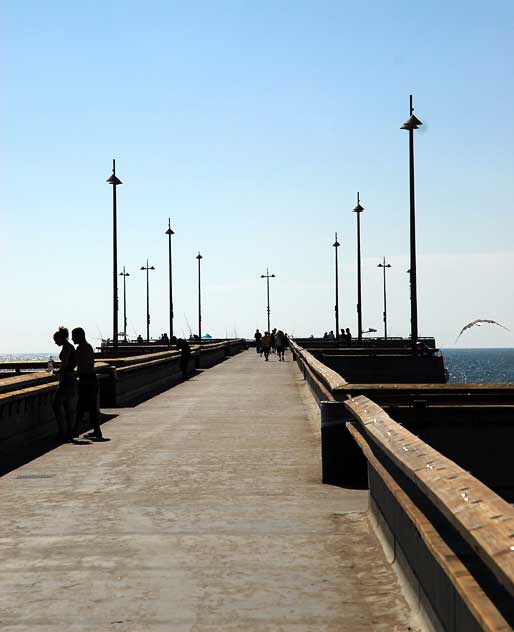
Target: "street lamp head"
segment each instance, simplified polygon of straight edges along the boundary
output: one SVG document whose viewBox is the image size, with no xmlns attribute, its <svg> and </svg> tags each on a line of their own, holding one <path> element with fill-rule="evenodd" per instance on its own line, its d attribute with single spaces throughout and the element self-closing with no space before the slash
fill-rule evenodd
<svg viewBox="0 0 514 632">
<path fill-rule="evenodd" d="M 152 266 L 148 269 L 153 270 L 155 270 L 155 268 L 156 267 Z"/>
<path fill-rule="evenodd" d="M 360 213 L 364 210 L 364 208 L 359 202 L 356 206 L 355 208 L 354 206 L 353 212 Z"/>
<path fill-rule="evenodd" d="M 409 130 L 413 130 L 418 129 L 419 126 L 424 124 L 414 115 L 411 115 L 409 119 L 403 123 L 403 124 L 400 129 Z"/>
<path fill-rule="evenodd" d="M 166 234 L 170 236 L 174 234 L 174 232 L 171 228 L 170 222 L 170 218 L 168 221 L 168 228 L 165 233 Z"/>
<path fill-rule="evenodd" d="M 200 251 L 196 257 L 196 259 L 200 261 L 203 258 L 201 254 L 200 255 Z"/>
<path fill-rule="evenodd" d="M 337 248 L 341 245 L 340 244 L 337 240 L 336 238 L 336 241 L 333 243 L 333 247 Z"/>
<path fill-rule="evenodd" d="M 139 269 L 141 270 L 145 270 L 147 269 L 143 266 Z"/>
<path fill-rule="evenodd" d="M 277 275 L 273 274 L 272 273 L 271 278 L 275 278 L 275 276 Z"/>
</svg>

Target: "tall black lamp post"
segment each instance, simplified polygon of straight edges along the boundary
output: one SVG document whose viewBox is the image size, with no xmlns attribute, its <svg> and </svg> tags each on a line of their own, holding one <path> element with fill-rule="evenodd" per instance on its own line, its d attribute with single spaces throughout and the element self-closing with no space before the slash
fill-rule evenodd
<svg viewBox="0 0 514 632">
<path fill-rule="evenodd" d="M 267 284 L 267 324 L 268 330 L 267 328 L 268 333 L 271 333 L 270 324 L 270 298 L 269 279 L 271 278 L 275 278 L 276 274 L 269 274 L 269 271 L 267 267 L 266 275 L 261 275 L 261 278 L 266 278 Z"/>
<path fill-rule="evenodd" d="M 198 335 L 200 340 L 202 339 L 201 328 L 201 261 L 203 258 L 199 251 L 196 257 L 198 261 Z"/>
<path fill-rule="evenodd" d="M 335 241 L 333 244 L 335 251 L 335 311 L 336 333 L 336 339 L 339 343 L 340 332 L 339 327 L 339 291 L 338 268 L 338 249 L 340 246 L 337 236 L 337 231 L 335 234 Z"/>
<path fill-rule="evenodd" d="M 413 113 L 413 98 L 410 94 L 410 117 L 400 128 L 409 131 L 409 172 L 410 194 L 410 277 L 411 299 L 411 343 L 414 346 L 418 339 L 417 288 L 416 261 L 415 209 L 414 163 L 414 130 L 419 128 L 422 123 Z"/>
<path fill-rule="evenodd" d="M 146 299 L 147 313 L 147 331 L 146 340 L 148 344 L 150 340 L 150 322 L 149 299 L 149 270 L 155 270 L 155 266 L 149 266 L 148 260 L 147 258 L 146 266 L 142 266 L 140 269 L 146 271 L 146 288 L 147 290 L 146 295 L 147 301 Z"/>
<path fill-rule="evenodd" d="M 174 233 L 170 225 L 170 218 L 168 221 L 168 228 L 165 233 L 168 235 L 168 243 L 169 265 L 169 322 L 170 338 L 174 336 L 173 329 L 173 304 L 172 281 L 172 258 L 171 241 L 171 237 Z"/>
<path fill-rule="evenodd" d="M 361 246 L 360 223 L 360 214 L 363 212 L 364 208 L 360 203 L 360 196 L 358 191 L 357 196 L 357 204 L 353 211 L 357 216 L 357 267 L 358 285 L 357 289 L 358 293 L 357 304 L 358 328 L 358 341 L 362 342 L 362 303 L 361 270 Z"/>
<path fill-rule="evenodd" d="M 130 276 L 130 274 L 129 273 L 125 271 L 125 267 L 124 265 L 123 270 L 120 274 L 123 278 L 123 301 L 124 313 L 123 311 L 124 317 L 124 340 L 126 343 L 127 339 L 127 332 L 126 334 L 127 326 L 127 322 L 126 299 L 126 277 Z"/>
<path fill-rule="evenodd" d="M 387 305 L 386 282 L 386 268 L 391 268 L 391 265 L 386 263 L 385 255 L 383 258 L 383 263 L 379 263 L 377 267 L 383 268 L 383 299 L 384 309 L 383 313 L 384 331 L 384 339 L 387 339 Z"/>
<path fill-rule="evenodd" d="M 116 187 L 123 183 L 115 176 L 115 160 L 113 159 L 112 175 L 107 179 L 107 183 L 111 184 L 113 188 L 113 341 L 114 349 L 117 350 L 118 346 L 118 299 L 117 246 L 117 208 Z"/>
</svg>

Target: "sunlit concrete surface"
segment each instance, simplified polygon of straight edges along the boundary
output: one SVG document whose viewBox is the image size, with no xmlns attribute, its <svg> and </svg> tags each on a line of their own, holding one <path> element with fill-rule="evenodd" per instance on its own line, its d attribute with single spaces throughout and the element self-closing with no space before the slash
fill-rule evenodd
<svg viewBox="0 0 514 632">
<path fill-rule="evenodd" d="M 367 522 L 365 491 L 345 490 L 320 484 L 319 433 L 303 383 L 289 355 L 288 362 L 265 361 L 249 350 L 137 407 L 118 411 L 119 416 L 102 427 L 110 442 L 62 446 L 0 479 L 2 529 L 0 543 L 0 627 L 3 632 L 165 631 L 169 632 L 246 631 L 316 632 L 345 630 L 356 632 L 408 630 L 409 613 L 395 576 Z"/>
</svg>

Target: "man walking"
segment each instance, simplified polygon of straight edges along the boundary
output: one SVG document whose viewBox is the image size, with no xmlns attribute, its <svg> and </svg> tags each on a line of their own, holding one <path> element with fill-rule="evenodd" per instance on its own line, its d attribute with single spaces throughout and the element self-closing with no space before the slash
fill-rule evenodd
<svg viewBox="0 0 514 632">
<path fill-rule="evenodd" d="M 276 350 L 279 360 L 280 361 L 284 361 L 284 355 L 286 344 L 286 338 L 284 333 L 282 330 L 278 330 L 275 335 L 275 342 Z"/>
<path fill-rule="evenodd" d="M 256 343 L 256 351 L 257 353 L 262 355 L 261 347 L 261 343 L 262 335 L 259 330 L 260 329 L 257 329 L 254 335 L 254 336 Z"/>
<path fill-rule="evenodd" d="M 97 376 L 94 369 L 94 352 L 92 347 L 87 341 L 83 328 L 79 327 L 72 330 L 72 340 L 77 346 L 75 351 L 76 357 L 78 381 L 78 399 L 74 432 L 72 434 L 72 438 L 80 435 L 80 425 L 85 412 L 89 412 L 90 425 L 94 428 L 92 432 L 88 433 L 87 437 L 99 440 L 103 439 L 102 433 L 99 422 L 99 412 L 97 400 L 99 387 Z"/>
</svg>

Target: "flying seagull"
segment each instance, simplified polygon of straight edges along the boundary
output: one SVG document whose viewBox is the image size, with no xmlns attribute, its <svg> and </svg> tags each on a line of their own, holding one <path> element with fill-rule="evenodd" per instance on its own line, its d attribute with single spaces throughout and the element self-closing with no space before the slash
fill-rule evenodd
<svg viewBox="0 0 514 632">
<path fill-rule="evenodd" d="M 508 331 L 512 331 L 503 325 L 493 320 L 481 319 L 477 319 L 465 325 L 457 337 L 455 342 L 457 342 L 460 337 L 464 331 L 476 325 L 479 326 L 484 323 L 497 325 L 507 330 Z"/>
</svg>

